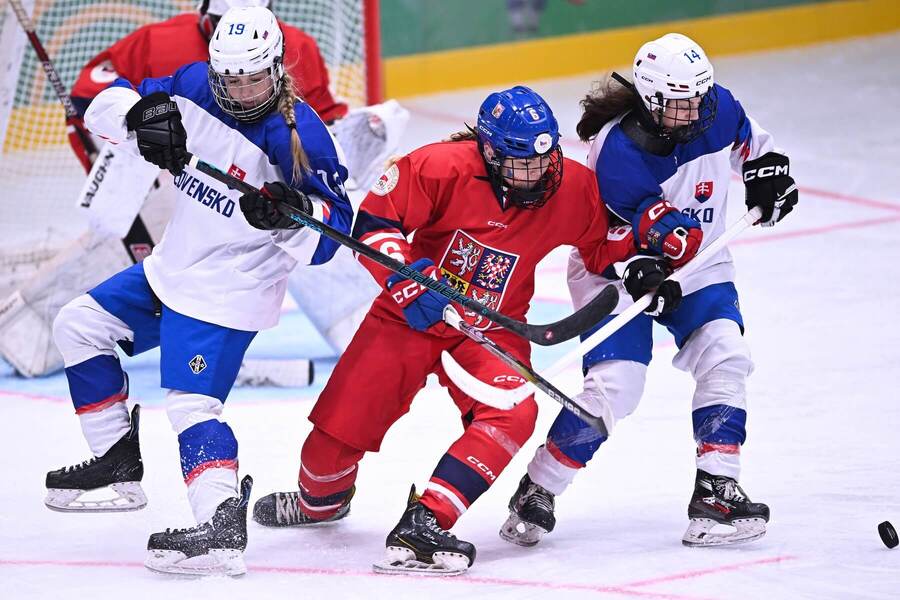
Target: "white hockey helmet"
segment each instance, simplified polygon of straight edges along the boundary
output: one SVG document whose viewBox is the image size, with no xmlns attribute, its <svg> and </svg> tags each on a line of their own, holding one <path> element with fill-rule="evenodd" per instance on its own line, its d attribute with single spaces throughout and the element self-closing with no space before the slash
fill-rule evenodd
<svg viewBox="0 0 900 600">
<path fill-rule="evenodd" d="M 263 6 L 261 7 L 270 8 L 271 0 L 200 0 L 196 8 L 200 14 L 199 25 L 200 30 L 204 37 L 208 40 L 212 37 L 214 31 L 221 17 L 228 9 L 236 7 Z"/>
<path fill-rule="evenodd" d="M 675 133 L 675 129 L 681 130 L 672 136 L 681 142 L 694 138 L 711 125 L 716 112 L 716 96 L 714 88 L 714 70 L 705 53 L 699 44 L 686 36 L 674 32 L 644 44 L 636 54 L 633 67 L 633 81 L 635 89 L 654 123 L 662 129 L 663 115 L 669 100 L 701 98 L 698 119 L 682 122 L 667 133 Z"/>
<path fill-rule="evenodd" d="M 242 121 L 255 121 L 267 114 L 277 101 L 283 84 L 284 74 L 283 58 L 284 50 L 283 35 L 273 13 L 265 7 L 239 7 L 230 9 L 221 17 L 209 45 L 209 81 L 217 104 L 227 113 Z M 261 72 L 266 76 L 260 78 Z"/>
</svg>

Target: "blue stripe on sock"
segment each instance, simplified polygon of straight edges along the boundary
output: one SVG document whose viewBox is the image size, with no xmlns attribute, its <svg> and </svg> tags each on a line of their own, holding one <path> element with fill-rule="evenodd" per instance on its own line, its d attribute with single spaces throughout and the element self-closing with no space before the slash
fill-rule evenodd
<svg viewBox="0 0 900 600">
<path fill-rule="evenodd" d="M 183 431 L 178 437 L 180 449 L 182 471 L 185 478 L 196 468 L 205 463 L 216 461 L 236 460 L 238 451 L 238 444 L 231 428 L 225 423 L 213 419 L 196 424 Z"/>
<path fill-rule="evenodd" d="M 746 438 L 746 410 L 726 405 L 718 404 L 694 410 L 692 416 L 695 439 L 699 442 L 726 444 L 743 444 Z"/>
<path fill-rule="evenodd" d="M 470 505 L 489 488 L 489 483 L 476 471 L 472 467 L 449 454 L 445 454 L 441 459 L 431 477 L 443 480 L 451 485 L 465 497 Z"/>
<path fill-rule="evenodd" d="M 76 410 L 85 406 L 99 402 L 123 391 L 124 385 L 124 375 L 118 357 L 103 354 L 94 357 L 70 367 L 64 368 L 68 380 L 71 397 Z"/>
</svg>

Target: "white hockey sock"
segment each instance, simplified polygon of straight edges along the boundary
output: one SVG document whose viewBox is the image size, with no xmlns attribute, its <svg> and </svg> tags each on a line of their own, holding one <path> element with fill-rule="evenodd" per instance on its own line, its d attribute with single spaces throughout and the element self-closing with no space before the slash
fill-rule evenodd
<svg viewBox="0 0 900 600">
<path fill-rule="evenodd" d="M 188 485 L 188 499 L 197 523 L 201 524 L 210 520 L 221 503 L 230 498 L 239 496 L 237 470 L 228 468 L 209 468 L 193 479 Z"/>
<path fill-rule="evenodd" d="M 697 468 L 713 475 L 729 477 L 739 482 L 740 470 L 740 453 L 728 453 L 713 451 L 702 453 L 696 460 Z"/>
<path fill-rule="evenodd" d="M 561 464 L 544 446 L 540 446 L 537 450 L 527 469 L 528 474 L 532 481 L 555 495 L 561 494 L 572 481 L 580 469 Z"/>
<path fill-rule="evenodd" d="M 87 441 L 93 455 L 99 457 L 107 453 L 112 446 L 127 433 L 130 427 L 130 421 L 126 402 L 123 400 L 106 407 L 98 411 L 86 412 L 78 415 L 84 436 Z"/>
</svg>

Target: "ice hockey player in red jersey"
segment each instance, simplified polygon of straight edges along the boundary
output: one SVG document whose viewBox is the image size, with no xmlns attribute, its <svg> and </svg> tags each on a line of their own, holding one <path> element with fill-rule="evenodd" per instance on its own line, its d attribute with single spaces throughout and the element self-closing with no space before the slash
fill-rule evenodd
<svg viewBox="0 0 900 600">
<path fill-rule="evenodd" d="M 386 537 L 387 556 L 374 570 L 458 575 L 474 563 L 475 548 L 448 531 L 476 499 L 485 493 L 533 431 L 537 410 L 533 396 L 507 412 L 491 408 L 464 394 L 451 383 L 441 368 L 440 353 L 446 350 L 473 375 L 494 385 L 517 386 L 524 382 L 514 370 L 441 321 L 448 299 L 365 259 L 361 260 L 383 289 L 338 364 L 309 417 L 314 425 L 302 448 L 298 492 L 274 493 L 257 500 L 253 518 L 266 526 L 304 525 L 346 517 L 363 454 L 378 451 L 386 432 L 407 410 L 429 374 L 436 374 L 461 412 L 463 432 L 439 461 L 421 497 L 412 489 L 398 526 Z M 559 245 L 574 245 L 596 272 L 633 251 L 633 239 L 614 246 L 607 242 L 608 217 L 591 170 L 562 156 L 557 122 L 546 102 L 532 90 L 520 86 L 489 95 L 479 109 L 476 129 L 454 135 L 449 141 L 427 145 L 398 160 L 378 181 L 361 205 L 353 236 L 435 278 L 440 278 L 493 309 L 523 321 L 534 291 L 535 267 L 542 258 Z M 466 319 L 524 362 L 529 364 L 530 343 L 475 314 L 465 314 Z"/>
</svg>

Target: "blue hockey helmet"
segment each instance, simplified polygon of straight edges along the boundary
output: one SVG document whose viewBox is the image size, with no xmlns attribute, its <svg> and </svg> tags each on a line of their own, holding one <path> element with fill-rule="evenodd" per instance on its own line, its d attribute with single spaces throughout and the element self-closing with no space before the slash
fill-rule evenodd
<svg viewBox="0 0 900 600">
<path fill-rule="evenodd" d="M 549 106 L 535 91 L 523 86 L 517 86 L 506 90 L 489 95 L 481 105 L 477 120 L 476 133 L 480 148 L 494 192 L 504 207 L 514 204 L 522 208 L 540 208 L 555 194 L 561 184 L 563 163 L 559 140 L 558 123 Z"/>
</svg>

